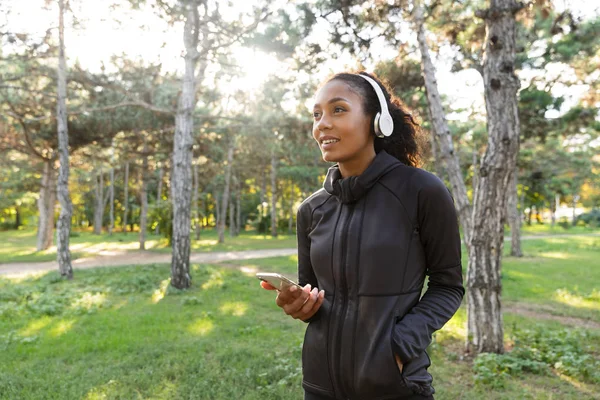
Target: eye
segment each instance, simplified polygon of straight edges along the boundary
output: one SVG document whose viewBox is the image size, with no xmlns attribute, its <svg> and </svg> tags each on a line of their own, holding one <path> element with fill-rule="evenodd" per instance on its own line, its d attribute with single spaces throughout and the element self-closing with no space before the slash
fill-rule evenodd
<svg viewBox="0 0 600 400">
<path fill-rule="evenodd" d="M 317 119 L 318 118 L 320 117 L 321 113 L 317 111 L 314 111 L 313 114 L 313 118 Z"/>
<path fill-rule="evenodd" d="M 345 111 L 345 109 L 339 106 L 336 106 L 334 109 L 335 114 L 336 113 L 343 112 Z"/>
</svg>

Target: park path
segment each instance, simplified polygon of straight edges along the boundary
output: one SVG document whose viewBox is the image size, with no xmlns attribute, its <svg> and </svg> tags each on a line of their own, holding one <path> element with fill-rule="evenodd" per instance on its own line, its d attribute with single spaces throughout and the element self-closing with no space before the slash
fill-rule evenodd
<svg viewBox="0 0 600 400">
<path fill-rule="evenodd" d="M 110 267 L 132 265 L 142 265 L 171 262 L 171 255 L 146 251 L 112 251 L 110 255 L 106 255 L 76 259 L 72 263 L 74 269 L 83 269 L 99 267 Z M 289 248 L 285 249 L 276 249 L 222 252 L 214 252 L 192 253 L 189 260 L 193 263 L 216 263 L 237 260 L 243 260 L 296 255 L 296 248 Z M 58 270 L 58 265 L 56 261 L 47 262 L 25 262 L 0 264 L 0 276 L 16 277 L 45 271 Z M 530 240 L 548 237 L 556 238 L 582 236 L 600 236 L 600 233 L 590 233 L 586 234 L 529 235 L 523 236 L 521 240 Z M 510 237 L 504 239 L 509 241 Z"/>
<path fill-rule="evenodd" d="M 110 267 L 130 265 L 143 265 L 159 263 L 168 265 L 171 261 L 171 254 L 164 254 L 145 251 L 126 251 L 116 252 L 110 255 L 81 258 L 72 261 L 73 270 L 100 267 Z M 219 252 L 191 253 L 190 260 L 193 263 L 216 263 L 237 260 L 244 260 L 284 256 L 295 255 L 297 250 L 293 247 L 288 249 L 276 249 L 241 251 Z M 0 264 L 0 276 L 17 277 L 47 271 L 58 270 L 58 265 L 56 261 L 50 261 L 48 262 L 27 262 Z"/>
</svg>

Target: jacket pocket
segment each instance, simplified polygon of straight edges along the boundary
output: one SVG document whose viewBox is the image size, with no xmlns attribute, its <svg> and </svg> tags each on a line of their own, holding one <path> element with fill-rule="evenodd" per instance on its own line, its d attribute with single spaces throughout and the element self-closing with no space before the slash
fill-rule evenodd
<svg viewBox="0 0 600 400">
<path fill-rule="evenodd" d="M 406 386 L 414 393 L 424 396 L 429 396 L 435 392 L 431 384 L 433 379 L 427 370 L 431 363 L 430 359 L 426 351 L 423 351 L 418 357 L 404 364 L 401 374 Z"/>
<path fill-rule="evenodd" d="M 357 340 L 355 378 L 355 386 L 357 397 L 363 399 L 373 398 L 378 399 L 395 398 L 410 395 L 411 391 L 407 387 L 403 377 L 396 362 L 391 343 L 391 330 L 393 326 L 393 322 L 392 320 L 387 324 L 381 324 L 381 329 L 371 337 L 362 337 Z"/>
<path fill-rule="evenodd" d="M 303 382 L 309 386 L 313 387 L 333 393 L 333 389 L 329 371 L 328 346 L 327 347 L 329 319 L 330 317 L 329 309 L 330 305 L 329 301 L 324 301 L 319 312 L 320 317 L 310 322 L 306 330 L 303 344 L 302 355 Z"/>
</svg>

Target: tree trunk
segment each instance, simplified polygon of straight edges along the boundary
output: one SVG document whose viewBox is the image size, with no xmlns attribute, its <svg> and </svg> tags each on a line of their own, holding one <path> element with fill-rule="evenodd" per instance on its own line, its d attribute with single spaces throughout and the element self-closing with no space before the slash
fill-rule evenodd
<svg viewBox="0 0 600 400">
<path fill-rule="evenodd" d="M 415 21 L 419 46 L 421 54 L 421 61 L 422 73 L 424 78 L 429 108 L 429 115 L 431 115 L 433 128 L 439 145 L 439 153 L 445 165 L 452 189 L 452 193 L 455 201 L 463 232 L 463 240 L 468 249 L 471 242 L 470 237 L 472 224 L 471 209 L 457 155 L 454 152 L 451 133 L 447 123 L 437 85 L 435 74 L 435 68 L 429 54 L 429 49 L 426 39 L 426 34 L 424 24 L 423 9 L 421 5 L 417 5 L 415 11 Z"/>
<path fill-rule="evenodd" d="M 104 206 L 104 190 L 103 173 L 101 168 L 99 172 L 95 179 L 95 195 L 94 218 L 94 226 L 93 233 L 97 235 L 101 234 L 103 218 Z"/>
<path fill-rule="evenodd" d="M 173 208 L 173 236 L 172 240 L 171 283 L 176 288 L 182 289 L 191 287 L 190 262 L 191 195 L 190 184 L 192 177 L 192 151 L 193 143 L 192 134 L 194 126 L 193 113 L 196 103 L 196 66 L 201 55 L 198 50 L 200 23 L 197 3 L 189 2 L 181 2 L 186 8 L 183 39 L 185 48 L 185 72 L 175 120 L 175 130 L 171 179 L 171 193 Z"/>
<path fill-rule="evenodd" d="M 195 229 L 195 239 L 200 240 L 201 219 L 200 219 L 199 198 L 198 194 L 199 188 L 199 177 L 198 168 L 196 164 L 194 164 L 193 169 L 194 176 L 193 187 L 194 187 L 193 192 L 193 198 Z"/>
<path fill-rule="evenodd" d="M 277 195 L 277 184 L 276 180 L 277 176 L 277 162 L 276 153 L 273 148 L 271 155 L 271 233 L 272 237 L 278 237 L 277 224 L 277 211 L 276 207 Z"/>
<path fill-rule="evenodd" d="M 124 212 L 122 224 L 122 229 L 123 233 L 127 233 L 127 221 L 129 209 L 128 187 L 129 177 L 129 163 L 128 161 L 125 165 L 124 189 Z"/>
<path fill-rule="evenodd" d="M 241 222 L 242 221 L 241 214 L 241 201 L 240 199 L 242 190 L 239 190 L 238 195 L 236 198 L 236 213 L 237 211 L 236 218 L 237 221 L 236 226 L 236 236 L 239 236 L 242 227 Z"/>
<path fill-rule="evenodd" d="M 518 208 L 518 193 L 517 189 L 518 177 L 517 171 L 515 171 L 513 175 L 513 180 L 508 186 L 507 197 L 507 212 L 511 233 L 511 256 L 519 257 L 523 256 L 521 248 L 521 220 Z"/>
<path fill-rule="evenodd" d="M 235 236 L 236 231 L 235 220 L 235 204 L 232 197 L 229 203 L 229 221 L 230 229 L 229 234 L 230 238 L 236 237 Z"/>
<path fill-rule="evenodd" d="M 290 180 L 290 187 L 291 185 L 290 192 L 289 215 L 288 228 L 288 233 L 290 236 L 293 232 L 293 219 L 294 211 L 293 213 L 294 199 L 294 184 L 293 180 Z"/>
<path fill-rule="evenodd" d="M 229 204 L 229 221 L 230 229 L 229 236 L 232 238 L 236 236 L 237 228 L 236 223 L 235 204 L 234 199 L 238 197 L 237 183 L 237 179 L 234 174 L 232 177 L 232 187 L 233 185 L 232 194 Z"/>
<path fill-rule="evenodd" d="M 54 207 L 56 199 L 56 184 L 51 160 L 45 160 L 44 163 L 42 178 L 41 183 L 40 196 L 38 200 L 38 210 L 39 214 L 37 234 L 37 251 L 41 251 L 49 248 L 52 244 L 52 236 L 54 225 Z"/>
<path fill-rule="evenodd" d="M 18 205 L 16 205 L 15 208 L 15 222 L 14 229 L 17 230 L 21 225 L 21 219 L 20 210 Z"/>
<path fill-rule="evenodd" d="M 472 154 L 472 158 L 473 174 L 472 182 L 473 198 L 475 198 L 475 193 L 477 189 L 478 183 L 478 157 L 479 155 L 477 149 L 474 147 Z"/>
<path fill-rule="evenodd" d="M 444 169 L 442 163 L 441 157 L 439 153 L 438 146 L 436 138 L 436 133 L 430 135 L 430 144 L 433 157 L 433 161 L 436 174 L 440 179 L 444 179 Z M 431 114 L 431 109 L 429 107 L 427 110 L 430 122 L 434 120 Z M 432 125 L 431 127 L 432 131 L 436 128 Z"/>
<path fill-rule="evenodd" d="M 221 208 L 218 229 L 218 237 L 219 235 L 218 243 L 224 243 L 225 239 L 225 230 L 227 211 L 230 192 L 231 170 L 233 160 L 234 144 L 234 138 L 230 138 L 228 149 L 227 158 L 227 163 L 225 171 L 225 179 L 223 195 Z"/>
<path fill-rule="evenodd" d="M 503 322 L 500 298 L 501 294 L 501 261 L 504 238 L 504 225 L 506 217 L 506 194 L 510 185 L 514 185 L 514 177 L 519 146 L 519 127 L 517 93 L 519 81 L 514 72 L 515 48 L 515 14 L 522 7 L 513 0 L 491 0 L 489 9 L 477 14 L 486 20 L 486 33 L 483 62 L 484 90 L 487 114 L 488 145 L 480 166 L 478 188 L 474 198 L 472 242 L 469 251 L 469 261 L 467 279 L 467 348 L 477 354 L 484 352 L 504 353 L 503 332 Z"/>
<path fill-rule="evenodd" d="M 221 215 L 220 204 L 220 196 L 218 192 L 217 193 L 214 198 L 215 199 L 215 203 L 214 207 L 215 211 L 215 223 L 218 231 L 220 224 Z"/>
<path fill-rule="evenodd" d="M 110 209 L 110 213 L 109 217 L 110 219 L 108 228 L 108 232 L 110 236 L 112 236 L 114 228 L 114 167 L 111 167 L 110 172 L 110 180 L 109 195 Z"/>
<path fill-rule="evenodd" d="M 266 192 L 267 181 L 266 183 L 266 175 L 264 169 L 263 170 L 261 174 L 261 179 L 260 200 L 261 203 L 260 206 L 261 220 L 265 215 Z"/>
<path fill-rule="evenodd" d="M 159 204 L 162 198 L 162 193 L 163 177 L 164 171 L 162 165 L 159 169 L 158 185 L 157 190 L 156 204 Z M 159 225 L 161 224 L 157 224 L 155 228 L 155 235 L 159 235 Z"/>
<path fill-rule="evenodd" d="M 59 218 L 57 222 L 57 259 L 60 275 L 69 279 L 73 279 L 73 272 L 71 262 L 71 255 L 69 245 L 71 227 L 72 205 L 68 186 L 69 174 L 69 156 L 66 100 L 66 78 L 67 72 L 65 55 L 64 34 L 64 11 L 65 7 L 64 0 L 59 0 L 59 41 L 58 84 L 57 113 L 56 117 L 57 121 L 57 129 L 59 160 L 60 164 L 57 185 L 57 194 L 61 208 Z"/>
<path fill-rule="evenodd" d="M 557 192 L 557 194 L 555 194 L 555 198 L 553 200 L 551 210 L 551 227 L 554 228 L 556 224 L 556 213 L 559 207 L 560 203 L 560 196 Z"/>
<path fill-rule="evenodd" d="M 148 149 L 147 140 L 148 139 L 144 138 L 144 143 L 143 152 L 144 152 L 141 175 L 141 189 L 140 193 L 141 201 L 140 223 L 139 242 L 139 250 L 145 250 L 145 245 L 147 230 L 148 197 L 147 191 L 147 187 L 148 155 Z"/>
<path fill-rule="evenodd" d="M 576 210 L 577 202 L 579 198 L 579 195 L 574 194 L 573 196 L 572 203 L 572 225 L 575 226 L 577 222 L 576 217 Z"/>
</svg>

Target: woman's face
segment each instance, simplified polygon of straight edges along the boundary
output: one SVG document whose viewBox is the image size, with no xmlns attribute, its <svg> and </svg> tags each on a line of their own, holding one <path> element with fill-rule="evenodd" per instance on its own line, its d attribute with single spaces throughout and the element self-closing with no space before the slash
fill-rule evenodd
<svg viewBox="0 0 600 400">
<path fill-rule="evenodd" d="M 365 115 L 362 104 L 362 97 L 354 91 L 344 82 L 340 80 L 333 80 L 324 85 L 317 93 L 315 97 L 315 104 L 313 110 L 313 136 L 319 145 L 324 161 L 331 162 L 345 162 L 355 159 L 359 159 L 364 155 L 374 151 L 374 137 L 370 133 L 371 118 Z"/>
</svg>

